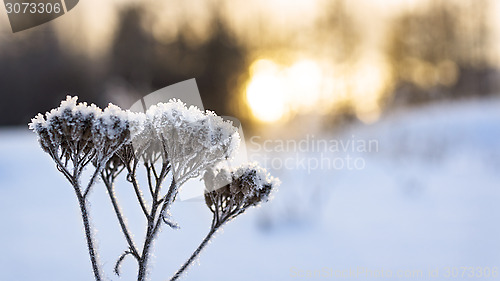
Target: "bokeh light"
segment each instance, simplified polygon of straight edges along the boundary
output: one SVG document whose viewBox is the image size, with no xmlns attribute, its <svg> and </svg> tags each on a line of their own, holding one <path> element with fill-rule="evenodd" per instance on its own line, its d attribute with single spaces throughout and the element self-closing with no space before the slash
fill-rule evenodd
<svg viewBox="0 0 500 281">
<path fill-rule="evenodd" d="M 362 60 L 348 68 L 328 63 L 323 63 L 310 59 L 298 59 L 288 66 L 279 64 L 269 59 L 259 59 L 252 63 L 249 70 L 250 78 L 246 88 L 246 98 L 253 116 L 261 122 L 270 122 L 283 121 L 294 115 L 311 113 L 318 114 L 327 114 L 337 109 L 342 105 L 349 104 L 355 111 L 356 116 L 363 122 L 370 123 L 377 120 L 381 112 L 380 99 L 390 87 L 390 68 L 384 60 L 365 57 Z"/>
<path fill-rule="evenodd" d="M 286 104 L 284 84 L 283 78 L 279 68 L 273 61 L 261 59 L 257 61 L 250 67 L 253 74 L 247 88 L 247 100 L 255 117 L 262 121 L 267 122 L 277 121 L 282 118 L 286 111 Z"/>
</svg>

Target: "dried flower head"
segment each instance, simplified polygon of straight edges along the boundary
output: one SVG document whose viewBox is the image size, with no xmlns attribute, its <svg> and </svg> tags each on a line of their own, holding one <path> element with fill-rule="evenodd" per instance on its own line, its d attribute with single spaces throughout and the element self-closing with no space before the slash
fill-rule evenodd
<svg viewBox="0 0 500 281">
<path fill-rule="evenodd" d="M 239 145 L 239 135 L 236 128 L 230 123 L 217 116 L 212 112 L 203 112 L 194 106 L 188 108 L 183 102 L 174 99 L 166 103 L 160 103 L 150 108 L 146 113 L 151 120 L 159 138 L 162 140 L 166 154 L 172 166 L 175 179 L 179 186 L 189 179 L 198 176 L 203 170 L 219 161 L 229 158 Z"/>
<path fill-rule="evenodd" d="M 161 140 L 154 125 L 151 117 L 143 113 L 130 113 L 131 119 L 130 127 L 131 143 L 135 155 L 138 159 L 142 158 L 145 162 L 154 163 L 159 160 L 168 160 L 164 158 L 163 147 Z"/>
<path fill-rule="evenodd" d="M 99 116 L 95 120 L 92 127 L 92 134 L 95 148 L 97 152 L 97 156 L 96 161 L 98 162 L 105 161 L 111 157 L 121 146 L 129 140 L 129 124 L 128 113 L 117 106 L 110 103 Z"/>
<path fill-rule="evenodd" d="M 52 145 L 50 141 L 50 137 L 48 133 L 47 125 L 46 121 L 44 117 L 41 113 L 38 113 L 35 117 L 31 119 L 31 123 L 29 123 L 29 128 L 35 132 L 38 138 L 38 140 L 42 148 L 45 152 L 49 152 L 49 150 Z"/>
<path fill-rule="evenodd" d="M 251 163 L 242 166 L 234 170 L 224 168 L 215 171 L 211 169 L 207 170 L 204 175 L 205 187 L 205 201 L 207 205 L 214 214 L 214 221 L 215 225 L 220 225 L 234 218 L 245 211 L 249 207 L 258 205 L 262 202 L 267 202 L 272 191 L 281 183 L 278 179 L 271 177 L 267 171 L 259 166 L 255 163 Z"/>
<path fill-rule="evenodd" d="M 95 120 L 101 115 L 101 110 L 93 104 L 89 106 L 85 103 L 81 103 L 77 104 L 77 97 L 73 97 L 67 96 L 67 99 L 61 102 L 60 106 L 46 113 L 44 117 L 41 113 L 34 117 L 29 126 L 38 136 L 39 141 L 42 147 L 45 152 L 57 154 L 61 152 L 61 158 L 66 159 L 71 159 L 71 157 L 82 153 L 87 154 L 93 148 L 93 143 L 91 130 Z M 72 159 L 76 159 L 74 156 Z"/>
</svg>

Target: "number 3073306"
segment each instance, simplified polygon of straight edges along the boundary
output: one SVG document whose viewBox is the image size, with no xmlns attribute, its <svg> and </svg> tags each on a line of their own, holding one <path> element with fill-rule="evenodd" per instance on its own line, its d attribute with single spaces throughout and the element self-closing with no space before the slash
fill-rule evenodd
<svg viewBox="0 0 500 281">
<path fill-rule="evenodd" d="M 62 8 L 60 3 L 37 3 L 24 2 L 20 3 L 5 3 L 6 10 L 8 14 L 58 14 L 62 12 Z"/>
</svg>

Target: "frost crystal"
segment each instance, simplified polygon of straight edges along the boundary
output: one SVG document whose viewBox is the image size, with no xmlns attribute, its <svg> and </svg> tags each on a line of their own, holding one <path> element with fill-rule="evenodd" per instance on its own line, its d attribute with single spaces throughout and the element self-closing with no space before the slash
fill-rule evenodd
<svg viewBox="0 0 500 281">
<path fill-rule="evenodd" d="M 174 174 L 177 184 L 181 185 L 189 179 L 198 176 L 203 170 L 221 160 L 229 158 L 239 145 L 239 135 L 236 129 L 231 123 L 223 121 L 221 117 L 216 116 L 213 112 L 203 112 L 196 107 L 192 106 L 188 108 L 180 100 L 171 100 L 167 103 L 160 103 L 156 106 L 152 106 L 146 113 L 153 123 L 158 135 L 164 143 L 167 156 L 173 167 Z"/>
<path fill-rule="evenodd" d="M 214 214 L 214 220 L 215 224 L 222 224 L 234 218 L 245 211 L 249 206 L 256 206 L 263 202 L 268 201 L 271 191 L 277 188 L 280 183 L 278 179 L 271 177 L 267 171 L 254 163 L 242 165 L 242 166 L 236 169 L 228 169 L 224 168 L 217 170 L 210 169 L 205 172 L 204 179 L 206 188 L 205 193 L 205 201 L 207 205 Z"/>
<path fill-rule="evenodd" d="M 120 108 L 112 104 L 109 104 L 98 118 L 96 118 L 92 127 L 92 133 L 95 146 L 97 153 L 97 163 L 108 159 L 129 139 L 129 127 L 128 114 Z"/>
<path fill-rule="evenodd" d="M 153 163 L 157 160 L 164 156 L 162 152 L 162 146 L 161 140 L 157 133 L 157 131 L 154 127 L 152 119 L 147 115 L 143 113 L 130 113 L 129 118 L 135 114 L 134 118 L 130 122 L 130 126 L 131 142 L 133 151 L 136 157 L 139 158 L 144 157 L 145 160 Z"/>
<path fill-rule="evenodd" d="M 29 128 L 37 133 L 44 128 L 46 128 L 46 123 L 45 119 L 41 113 L 38 113 L 35 117 L 31 119 L 31 123 L 29 123 Z"/>
<path fill-rule="evenodd" d="M 140 113 L 132 112 L 127 110 L 126 113 L 129 124 L 130 137 L 133 139 L 139 135 L 144 131 L 147 120 L 146 116 L 144 113 Z"/>
<path fill-rule="evenodd" d="M 91 129 L 94 119 L 101 114 L 101 110 L 93 104 L 89 106 L 85 103 L 81 103 L 77 105 L 77 97 L 73 97 L 67 96 L 66 100 L 62 101 L 59 107 L 46 113 L 44 118 L 42 114 L 38 114 L 29 125 L 32 130 L 38 135 L 39 141 L 45 152 L 57 153 L 60 149 L 63 158 L 68 158 L 70 153 L 76 153 L 82 151 L 87 151 L 91 147 L 86 143 L 91 141 Z"/>
<path fill-rule="evenodd" d="M 35 132 L 37 134 L 38 140 L 42 148 L 45 152 L 48 152 L 48 150 L 51 145 L 49 138 L 46 121 L 43 115 L 39 113 L 35 116 L 35 117 L 31 119 L 31 123 L 29 123 L 29 128 Z"/>
<path fill-rule="evenodd" d="M 96 157 L 94 163 L 106 161 L 125 143 L 131 143 L 136 157 L 146 156 L 150 161 L 154 162 L 161 156 L 172 165 L 178 187 L 189 179 L 198 176 L 203 170 L 221 160 L 230 158 L 239 145 L 239 136 L 235 127 L 210 111 L 204 112 L 193 106 L 188 108 L 184 103 L 178 100 L 172 100 L 167 103 L 160 103 L 150 108 L 146 114 L 126 111 L 110 103 L 103 111 L 93 104 L 89 106 L 85 103 L 77 103 L 77 97 L 68 96 L 66 100 L 62 101 L 59 107 L 48 112 L 45 117 L 39 114 L 33 118 L 30 127 L 39 137 L 40 144 L 46 152 L 62 150 L 62 157 L 68 158 L 70 153 L 85 152 L 89 149 L 94 149 Z"/>
</svg>

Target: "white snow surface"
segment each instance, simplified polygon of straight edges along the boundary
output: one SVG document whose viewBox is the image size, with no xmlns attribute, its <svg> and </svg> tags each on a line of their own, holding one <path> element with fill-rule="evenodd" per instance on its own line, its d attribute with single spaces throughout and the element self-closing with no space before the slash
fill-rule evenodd
<svg viewBox="0 0 500 281">
<path fill-rule="evenodd" d="M 378 151 L 367 153 L 352 153 L 354 157 L 363 157 L 366 165 L 362 170 L 333 169 L 313 170 L 294 169 L 268 170 L 283 181 L 273 200 L 248 212 L 229 223 L 217 234 L 182 280 L 460 280 L 500 280 L 500 277 L 491 278 L 463 276 L 461 267 L 500 268 L 500 100 L 482 100 L 440 104 L 394 113 L 369 126 L 354 126 L 340 135 L 323 135 L 328 139 L 377 139 L 379 144 Z M 56 169 L 50 157 L 40 148 L 35 134 L 25 128 L 2 128 L 0 133 L 0 237 L 2 252 L 0 256 L 0 280 L 88 281 L 93 279 L 76 198 L 70 185 Z M 209 230 L 212 216 L 203 199 L 175 202 L 171 214 L 181 227 L 180 231 L 163 227 L 155 245 L 151 280 L 167 280 L 188 257 Z M 112 271 L 116 259 L 126 247 L 104 187 L 99 182 L 90 196 L 92 214 L 104 271 L 109 280 L 135 280 L 136 262 L 128 256 L 122 264 L 122 278 L 115 276 Z M 144 221 L 131 188 L 124 179 L 117 184 L 116 191 L 137 243 L 141 245 Z M 459 270 L 456 277 L 445 277 L 447 267 Z M 398 274 L 417 274 L 421 270 L 424 276 L 400 278 Z M 285 152 L 269 153 L 274 157 L 287 157 Z M 392 277 L 376 275 L 381 270 L 392 273 Z M 437 273 L 438 277 L 429 276 L 429 271 Z M 366 272 L 355 277 L 358 270 Z M 307 157 L 318 157 L 313 152 Z"/>
</svg>

